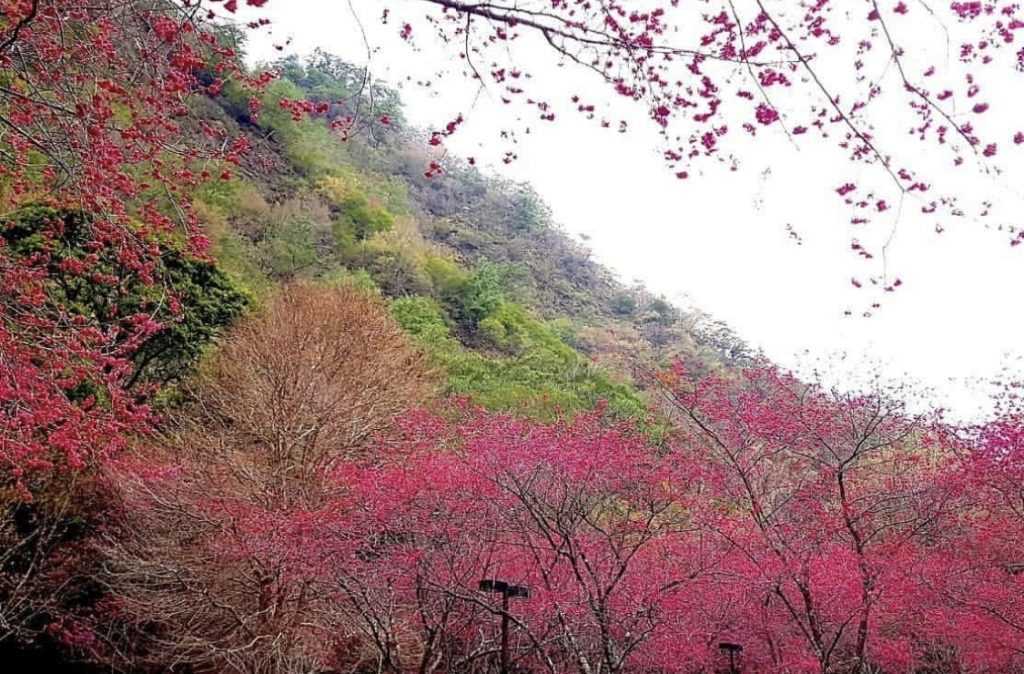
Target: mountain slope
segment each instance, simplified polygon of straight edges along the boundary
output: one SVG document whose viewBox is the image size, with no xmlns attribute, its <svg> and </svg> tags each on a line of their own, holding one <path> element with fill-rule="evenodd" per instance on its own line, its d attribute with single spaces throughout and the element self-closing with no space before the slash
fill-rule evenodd
<svg viewBox="0 0 1024 674">
<path fill-rule="evenodd" d="M 272 65 L 282 76 L 265 91 L 256 113 L 241 91 L 228 88 L 219 97 L 202 101 L 200 114 L 209 122 L 246 132 L 253 146 L 238 177 L 203 190 L 195 200 L 213 238 L 220 264 L 257 294 L 294 277 L 354 282 L 391 298 L 396 317 L 431 353 L 448 374 L 449 392 L 469 396 L 490 407 L 529 410 L 542 416 L 589 407 L 604 398 L 619 416 L 642 417 L 645 404 L 632 382 L 635 370 L 681 356 L 713 368 L 749 361 L 749 349 L 725 327 L 681 310 L 640 287 L 627 287 L 557 226 L 542 199 L 529 186 L 486 175 L 461 160 L 439 157 L 419 130 L 406 126 L 397 94 L 382 85 L 364 86 L 362 70 L 319 52 L 304 63 L 292 57 Z M 300 115 L 295 101 L 308 101 Z"/>
</svg>

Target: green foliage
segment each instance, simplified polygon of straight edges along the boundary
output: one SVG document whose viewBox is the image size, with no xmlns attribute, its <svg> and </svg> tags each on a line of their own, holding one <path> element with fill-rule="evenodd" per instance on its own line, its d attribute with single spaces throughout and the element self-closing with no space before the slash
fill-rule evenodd
<svg viewBox="0 0 1024 674">
<path fill-rule="evenodd" d="M 163 256 L 165 286 L 177 297 L 182 309 L 180 316 L 167 316 L 165 329 L 146 341 L 135 355 L 137 365 L 136 376 L 148 380 L 166 383 L 178 379 L 189 371 L 208 344 L 244 311 L 249 302 L 248 298 L 227 276 L 211 263 L 194 259 L 174 250 L 167 250 Z"/>
<path fill-rule="evenodd" d="M 293 220 L 275 224 L 259 247 L 269 273 L 278 277 L 292 277 L 313 267 L 318 260 L 314 228 L 314 224 L 306 220 Z"/>
<path fill-rule="evenodd" d="M 287 79 L 278 79 L 269 85 L 260 97 L 261 109 L 256 120 L 252 119 L 248 110 L 248 99 L 243 91 L 225 88 L 225 96 L 229 102 L 227 111 L 238 119 L 257 124 L 269 133 L 270 137 L 277 142 L 290 165 L 304 176 L 313 178 L 329 174 L 333 167 L 347 162 L 347 148 L 329 129 L 323 119 L 293 119 L 292 113 L 281 105 L 282 99 L 301 100 L 308 98 L 303 89 Z"/>
<path fill-rule="evenodd" d="M 467 396 L 475 402 L 493 410 L 511 410 L 537 418 L 550 419 L 562 414 L 571 414 L 590 409 L 602 401 L 607 401 L 610 413 L 616 418 L 640 420 L 645 416 L 645 407 L 637 392 L 627 385 L 613 381 L 607 374 L 594 367 L 560 339 L 550 327 L 531 317 L 523 307 L 505 301 L 480 322 L 481 330 L 489 333 L 487 337 L 514 352 L 502 355 L 489 355 L 466 348 L 453 337 L 442 306 L 431 298 L 409 297 L 392 301 L 392 312 L 399 324 L 419 342 L 448 375 L 448 392 L 454 395 Z"/>
<path fill-rule="evenodd" d="M 430 277 L 432 285 L 437 296 L 448 302 L 454 302 L 471 278 L 472 274 L 461 267 L 450 258 L 438 255 L 428 255 L 424 262 L 424 271 Z"/>
<path fill-rule="evenodd" d="M 442 309 L 438 303 L 431 298 L 419 296 L 409 296 L 396 299 L 391 303 L 391 311 L 399 325 L 423 345 L 436 354 L 444 350 L 458 348 L 458 344 L 452 337 Z"/>
<path fill-rule="evenodd" d="M 241 126 L 246 126 L 254 124 L 254 120 L 250 117 L 249 98 L 253 94 L 232 78 L 226 81 L 217 102 L 227 115 L 233 119 Z"/>
<path fill-rule="evenodd" d="M 252 303 L 256 303 L 273 287 L 273 283 L 259 264 L 260 256 L 257 245 L 234 229 L 228 221 L 225 211 L 230 210 L 213 206 L 198 198 L 194 203 L 195 210 L 211 243 L 211 255 L 216 262 L 216 266 Z"/>
<path fill-rule="evenodd" d="M 312 63 L 308 66 L 296 55 L 289 55 L 275 62 L 274 66 L 282 76 L 300 86 L 311 99 L 336 101 L 349 98 L 358 94 L 366 73 L 365 68 L 361 68 L 335 58 L 319 50 L 316 54 L 319 63 Z"/>
<path fill-rule="evenodd" d="M 355 241 L 364 241 L 376 234 L 390 230 L 394 224 L 394 217 L 385 209 L 377 206 L 373 206 L 365 196 L 360 194 L 355 194 L 345 198 L 340 205 L 340 213 L 334 225 L 336 240 L 343 241 L 353 237 Z"/>
<path fill-rule="evenodd" d="M 550 210 L 542 199 L 530 185 L 517 185 L 510 193 L 511 209 L 509 215 L 510 223 L 515 230 L 536 231 L 550 226 L 551 218 Z"/>
<path fill-rule="evenodd" d="M 257 263 L 258 252 L 251 242 L 231 230 L 219 230 L 210 234 L 213 242 L 212 252 L 219 268 L 238 286 L 248 294 L 255 297 L 262 296 L 273 284 Z"/>
<path fill-rule="evenodd" d="M 432 289 L 430 280 L 411 251 L 404 247 L 395 245 L 386 240 L 373 240 L 354 247 L 347 253 L 345 260 L 352 269 L 363 269 L 387 297 L 398 297 L 413 295 L 429 295 Z"/>
<path fill-rule="evenodd" d="M 496 312 L 501 305 L 505 297 L 504 285 L 507 274 L 506 270 L 496 265 L 486 263 L 481 265 L 469 279 L 457 290 L 457 294 L 452 298 L 454 311 L 459 320 L 470 325 L 475 326 Z"/>
<path fill-rule="evenodd" d="M 156 283 L 148 283 L 112 249 L 93 253 L 82 246 L 91 240 L 91 221 L 80 213 L 41 206 L 30 206 L 22 209 L 0 223 L 0 235 L 16 255 L 41 261 L 45 265 L 48 276 L 48 300 L 53 306 L 83 317 L 101 328 L 111 328 L 137 314 L 146 313 L 165 327 L 144 341 L 134 353 L 135 370 L 131 382 L 149 382 L 166 383 L 180 378 L 195 362 L 205 346 L 243 311 L 248 302 L 247 296 L 210 262 L 192 257 L 168 241 L 160 241 L 160 262 L 155 271 Z M 87 266 L 88 273 L 75 273 L 73 260 Z"/>
<path fill-rule="evenodd" d="M 264 128 L 271 130 L 286 146 L 305 130 L 305 121 L 294 121 L 291 112 L 280 106 L 283 99 L 298 100 L 305 99 L 305 93 L 299 86 L 285 78 L 279 78 L 267 86 L 261 97 L 262 107 L 259 113 L 258 123 Z"/>
<path fill-rule="evenodd" d="M 296 122 L 289 120 L 294 128 L 288 133 L 283 135 L 285 152 L 292 165 L 308 177 L 316 177 L 329 174 L 335 166 L 346 161 L 347 148 L 326 126 L 323 120 L 307 120 Z"/>
<path fill-rule="evenodd" d="M 238 202 L 243 192 L 249 185 L 235 178 L 228 180 L 207 180 L 198 187 L 193 194 L 193 199 L 201 201 L 213 207 L 223 210 L 227 210 L 234 207 Z"/>
<path fill-rule="evenodd" d="M 370 294 L 381 295 L 381 289 L 371 275 L 364 269 L 358 269 L 353 271 L 343 268 L 339 268 L 323 274 L 318 281 L 327 286 L 340 286 L 353 287 Z"/>
<path fill-rule="evenodd" d="M 409 215 L 411 211 L 406 187 L 401 181 L 393 176 L 384 176 L 371 172 L 358 169 L 348 164 L 338 164 L 330 168 L 330 174 L 316 181 L 318 190 L 334 207 L 343 208 L 348 200 L 357 198 L 387 212 L 392 218 L 396 215 Z"/>
</svg>

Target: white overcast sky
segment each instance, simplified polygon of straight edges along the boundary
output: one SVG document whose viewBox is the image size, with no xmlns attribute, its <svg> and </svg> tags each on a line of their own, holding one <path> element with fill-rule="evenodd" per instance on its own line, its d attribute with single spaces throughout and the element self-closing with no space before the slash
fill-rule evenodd
<svg viewBox="0 0 1024 674">
<path fill-rule="evenodd" d="M 848 163 L 834 161 L 811 144 L 795 151 L 781 138 L 761 134 L 738 172 L 706 166 L 704 174 L 688 181 L 677 181 L 661 158 L 656 136 L 638 115 L 630 133 L 624 135 L 597 128 L 563 110 L 561 124 L 531 124 L 531 134 L 519 136 L 518 160 L 507 166 L 497 161 L 505 147 L 496 140 L 500 129 L 514 126 L 515 112 L 487 94 L 477 97 L 475 85 L 461 76 L 459 59 L 426 40 L 417 40 L 417 51 L 397 39 L 397 25 L 381 26 L 379 0 L 277 0 L 259 12 L 273 20 L 273 34 L 253 36 L 249 55 L 256 60 L 276 58 L 283 53 L 306 53 L 318 47 L 356 63 L 367 63 L 367 48 L 351 9 L 357 11 L 373 52 L 369 61 L 374 75 L 401 88 L 411 123 L 435 129 L 462 112 L 469 121 L 448 143 L 451 152 L 478 157 L 485 169 L 531 182 L 551 206 L 556 220 L 571 234 L 586 236 L 596 258 L 619 273 L 626 283 L 636 279 L 683 305 L 694 305 L 729 324 L 740 336 L 782 365 L 800 368 L 844 352 L 852 363 L 877 363 L 884 375 L 897 380 L 907 378 L 936 389 L 939 403 L 968 416 L 985 403 L 987 389 L 969 383 L 996 376 L 1004 366 L 1014 368 L 1024 349 L 1024 317 L 1018 295 L 1024 287 L 1024 246 L 1010 248 L 1007 237 L 973 222 L 943 223 L 946 231 L 937 235 L 934 223 L 908 217 L 900 219 L 890 257 L 890 269 L 905 282 L 870 319 L 860 316 L 871 298 L 851 286 L 851 277 L 865 277 L 865 268 L 850 252 L 849 216 L 830 191 L 850 177 Z M 577 70 L 556 67 L 539 46 L 523 42 L 519 56 L 534 75 L 534 90 L 563 102 L 571 92 L 594 92 L 592 98 L 606 97 L 601 86 Z M 965 178 L 963 191 L 988 189 Z M 789 224 L 802 237 L 801 246 L 786 232 Z M 430 32 L 413 19 L 415 36 Z M 1019 80 L 1005 83 L 1020 92 Z M 1007 112 L 1019 115 L 1019 101 Z M 272 48 L 290 40 L 283 52 Z M 429 79 L 430 88 L 415 84 Z"/>
</svg>

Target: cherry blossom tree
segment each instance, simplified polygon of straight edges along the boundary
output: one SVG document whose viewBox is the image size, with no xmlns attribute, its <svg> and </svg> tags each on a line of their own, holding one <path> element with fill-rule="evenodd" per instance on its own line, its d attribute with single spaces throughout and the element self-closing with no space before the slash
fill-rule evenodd
<svg viewBox="0 0 1024 674">
<path fill-rule="evenodd" d="M 737 638 L 748 635 L 750 656 L 774 669 L 823 672 L 865 672 L 877 667 L 894 671 L 914 666 L 925 658 L 908 634 L 920 623 L 908 598 L 927 569 L 946 568 L 945 560 L 934 548 L 963 504 L 955 482 L 946 478 L 954 457 L 928 434 L 935 420 L 908 413 L 901 402 L 880 393 L 848 394 L 811 385 L 771 368 L 743 371 L 737 380 L 713 375 L 692 379 L 681 365 L 660 378 L 669 408 L 680 414 L 684 445 L 706 457 L 717 475 L 710 483 L 713 496 L 723 504 L 722 513 L 708 525 L 734 548 L 729 570 L 742 585 L 743 600 L 733 607 Z"/>
<path fill-rule="evenodd" d="M 156 653 L 167 658 L 169 636 L 187 661 L 202 652 L 235 669 L 330 667 L 342 671 L 493 672 L 503 652 L 501 624 L 506 622 L 508 659 L 517 672 L 701 672 L 720 667 L 719 640 L 743 644 L 742 667 L 756 671 L 839 673 L 881 671 L 1013 671 L 1020 659 L 1019 538 L 1019 424 L 1006 420 L 963 435 L 930 415 L 915 415 L 883 393 L 844 393 L 806 383 L 772 368 L 695 376 L 678 367 L 658 379 L 680 433 L 667 446 L 653 447 L 629 428 L 608 427 L 599 412 L 548 425 L 459 405 L 438 413 L 411 411 L 372 449 L 316 463 L 324 472 L 253 471 L 198 470 L 144 459 L 119 479 L 134 535 L 114 540 L 114 588 L 147 587 L 147 593 L 126 592 L 110 605 L 111 616 L 194 615 L 205 626 L 198 634 L 182 628 L 156 634 Z M 224 632 L 232 614 L 252 636 L 237 647 L 210 646 L 208 636 Z M 506 603 L 479 588 L 485 578 L 529 588 L 529 596 Z M 265 496 L 298 474 L 292 508 Z M 190 515 L 160 523 L 150 518 L 184 502 Z M 123 554 L 156 543 L 160 554 Z M 244 496 L 235 485 L 264 485 Z M 205 521 L 215 527 L 206 535 L 195 528 Z"/>
<path fill-rule="evenodd" d="M 197 270 L 205 263 L 206 242 L 188 208 L 187 192 L 202 182 L 226 177 L 245 146 L 212 126 L 193 133 L 184 122 L 190 97 L 238 72 L 233 55 L 210 30 L 201 30 L 195 7 L 158 0 L 86 3 L 58 0 L 6 0 L 0 4 L 0 332 L 0 528 L 5 546 L 0 582 L 0 637 L 23 637 L 44 632 L 77 643 L 78 629 L 55 620 L 52 609 L 70 594 L 87 595 L 69 581 L 75 561 L 82 562 L 81 539 L 100 509 L 94 479 L 98 468 L 124 451 L 131 435 L 147 433 L 153 417 L 146 401 L 153 387 L 141 386 L 140 349 L 176 339 L 170 326 L 187 324 L 182 291 L 168 265 Z M 213 335 L 190 335 L 196 348 Z M 210 296 L 223 289 L 208 275 Z"/>
<path fill-rule="evenodd" d="M 2 481 L 16 486 L 24 498 L 31 490 L 29 476 L 58 467 L 80 468 L 119 451 L 125 433 L 144 429 L 148 412 L 140 398 L 126 393 L 134 373 L 130 359 L 137 348 L 164 327 L 153 319 L 153 307 L 142 306 L 118 319 L 73 311 L 72 303 L 43 302 L 57 284 L 77 281 L 116 293 L 125 278 L 94 267 L 105 252 L 113 252 L 113 265 L 141 283 L 164 290 L 173 314 L 182 311 L 175 290 L 160 273 L 161 240 L 177 240 L 184 254 L 202 258 L 208 245 L 188 207 L 188 191 L 205 181 L 227 177 L 246 145 L 208 124 L 199 132 L 186 126 L 189 97 L 205 90 L 216 90 L 231 74 L 242 77 L 231 49 L 219 45 L 216 34 L 200 26 L 196 6 L 159 1 L 81 3 L 44 0 L 5 1 L 0 36 L 0 65 L 6 74 L 0 92 L 0 202 L 6 215 L 25 205 L 41 204 L 85 218 L 91 223 L 76 234 L 81 257 L 60 259 L 65 223 L 52 221 L 35 234 L 44 238 L 38 254 L 22 255 L 4 237 L 0 238 L 0 341 L 4 346 L 0 363 L 4 406 L 0 410 Z M 20 226 L 17 220 L 4 217 L 4 229 Z"/>
<path fill-rule="evenodd" d="M 364 505 L 366 542 L 352 551 L 353 559 L 337 568 L 346 575 L 363 563 L 371 566 L 354 583 L 352 574 L 338 580 L 346 596 L 352 596 L 365 632 L 379 649 L 378 664 L 390 671 L 486 671 L 476 667 L 498 658 L 500 619 L 507 618 L 511 630 L 510 659 L 518 670 L 554 672 L 690 671 L 710 656 L 711 628 L 694 608 L 707 573 L 717 562 L 716 550 L 696 533 L 692 467 L 675 462 L 674 455 L 660 456 L 640 439 L 621 430 L 601 428 L 598 415 L 581 417 L 570 423 L 546 425 L 471 410 L 453 425 L 428 415 L 411 419 L 383 465 L 357 476 L 346 474 L 346 482 L 358 485 L 353 498 Z M 497 578 L 529 589 L 529 598 L 512 601 L 508 607 L 477 590 L 481 579 Z"/>
<path fill-rule="evenodd" d="M 933 642 L 946 644 L 948 660 L 966 670 L 1012 670 L 1021 666 L 1024 656 L 1021 645 L 1024 634 L 1024 568 L 1018 542 L 1024 531 L 1024 504 L 1022 450 L 1024 437 L 1019 416 L 1010 415 L 985 424 L 962 435 L 958 444 L 963 459 L 952 481 L 960 496 L 960 504 L 942 536 L 933 541 L 934 552 L 942 562 L 927 565 L 914 599 L 916 606 L 928 612 L 930 620 L 920 628 Z"/>
</svg>

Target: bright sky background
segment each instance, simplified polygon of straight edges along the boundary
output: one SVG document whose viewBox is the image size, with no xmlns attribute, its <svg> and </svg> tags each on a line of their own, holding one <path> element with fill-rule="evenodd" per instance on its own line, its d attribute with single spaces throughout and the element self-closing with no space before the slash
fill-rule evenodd
<svg viewBox="0 0 1024 674">
<path fill-rule="evenodd" d="M 462 66 L 452 52 L 419 40 L 415 51 L 397 38 L 398 25 L 381 26 L 381 2 L 370 0 L 280 0 L 259 12 L 273 20 L 273 35 L 254 38 L 249 53 L 255 61 L 322 48 L 360 65 L 367 62 L 367 47 L 351 9 L 355 7 L 373 52 L 370 62 L 373 75 L 401 88 L 411 122 L 437 129 L 460 112 L 468 121 L 448 143 L 451 152 L 478 157 L 484 169 L 531 182 L 552 207 L 555 218 L 572 235 L 585 235 L 597 259 L 617 271 L 625 282 L 637 279 L 683 306 L 696 306 L 729 324 L 740 336 L 780 364 L 800 368 L 844 352 L 853 370 L 865 363 L 877 363 L 884 376 L 897 380 L 907 378 L 936 389 L 938 401 L 963 415 L 971 415 L 986 402 L 986 389 L 970 383 L 998 375 L 1001 367 L 1015 367 L 1024 350 L 1024 318 L 1018 294 L 1024 287 L 1024 246 L 1010 248 L 1007 236 L 971 222 L 948 223 L 940 236 L 932 223 L 907 217 L 901 218 L 891 250 L 890 269 L 905 282 L 870 319 L 860 316 L 870 299 L 851 285 L 852 276 L 865 276 L 863 264 L 850 254 L 849 215 L 830 191 L 850 177 L 847 163 L 833 161 L 809 144 L 796 152 L 781 138 L 762 134 L 737 173 L 706 165 L 704 175 L 687 181 L 676 180 L 661 158 L 655 134 L 636 112 L 615 110 L 612 118 L 633 113 L 632 131 L 624 135 L 597 128 L 563 109 L 560 124 L 533 124 L 516 149 L 519 159 L 508 166 L 496 161 L 506 148 L 496 140 L 500 129 L 513 126 L 516 112 L 486 94 L 477 97 L 475 85 L 460 75 Z M 540 46 L 524 42 L 519 47 L 525 67 L 535 75 L 534 90 L 561 102 L 574 92 L 594 92 L 593 99 L 608 100 L 601 86 L 576 69 L 558 68 Z M 413 21 L 415 37 L 430 30 Z M 800 246 L 788 232 L 788 224 L 802 237 Z M 963 191 L 986 187 L 966 180 Z M 271 46 L 291 40 L 282 53 Z M 415 84 L 430 79 L 431 88 Z"/>
</svg>

